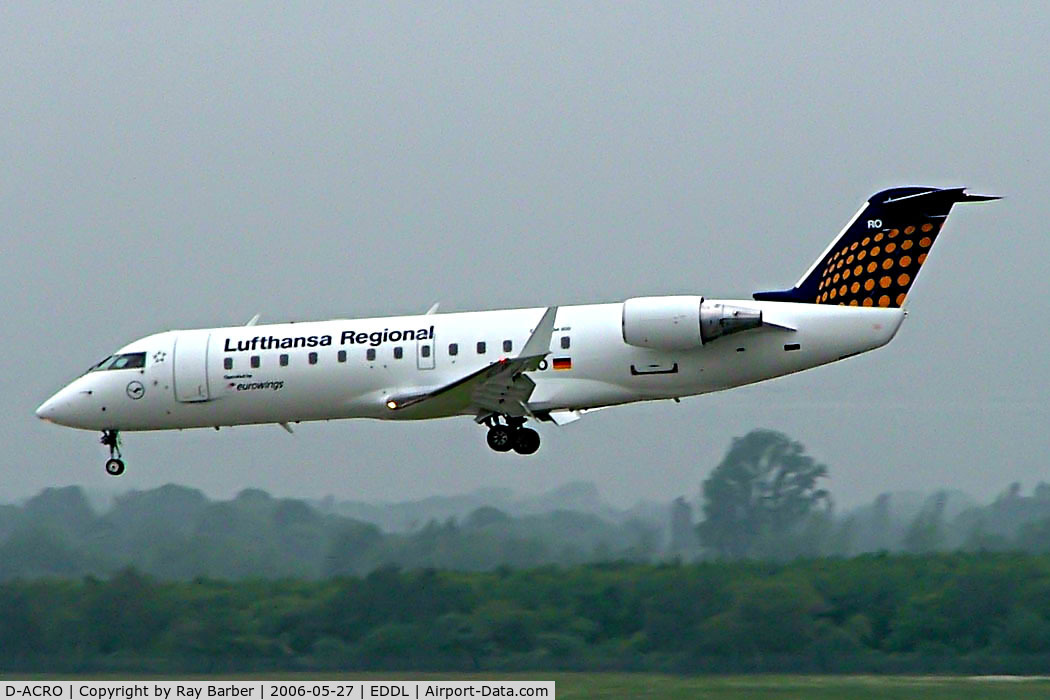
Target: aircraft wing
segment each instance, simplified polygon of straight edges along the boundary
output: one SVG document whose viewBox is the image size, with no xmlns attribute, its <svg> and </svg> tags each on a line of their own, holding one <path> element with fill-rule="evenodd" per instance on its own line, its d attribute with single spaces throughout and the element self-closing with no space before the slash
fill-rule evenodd
<svg viewBox="0 0 1050 700">
<path fill-rule="evenodd" d="M 391 397 L 387 402 L 387 408 L 394 412 L 405 412 L 407 417 L 419 417 L 471 413 L 481 416 L 497 413 L 515 416 L 531 416 L 526 403 L 536 384 L 522 373 L 536 370 L 549 351 L 558 306 L 548 308 L 519 354 L 513 358 L 504 358 L 444 386 L 425 392 Z"/>
</svg>

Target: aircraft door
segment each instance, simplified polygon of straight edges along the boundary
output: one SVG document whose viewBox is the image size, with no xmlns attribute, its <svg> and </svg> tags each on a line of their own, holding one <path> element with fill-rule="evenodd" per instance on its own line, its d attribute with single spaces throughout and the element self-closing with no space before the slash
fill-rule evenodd
<svg viewBox="0 0 1050 700">
<path fill-rule="evenodd" d="M 421 370 L 434 369 L 436 364 L 435 361 L 435 348 L 433 338 L 421 339 L 417 341 L 417 367 Z"/>
<path fill-rule="evenodd" d="M 176 401 L 184 402 L 197 402 L 209 400 L 210 396 L 207 373 L 208 346 L 210 335 L 207 331 L 182 331 L 177 334 L 174 347 L 174 378 L 173 382 Z"/>
</svg>

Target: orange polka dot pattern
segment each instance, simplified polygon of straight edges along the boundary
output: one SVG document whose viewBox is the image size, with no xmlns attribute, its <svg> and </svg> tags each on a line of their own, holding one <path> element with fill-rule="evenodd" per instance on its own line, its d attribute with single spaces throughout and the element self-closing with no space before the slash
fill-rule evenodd
<svg viewBox="0 0 1050 700">
<path fill-rule="evenodd" d="M 936 238 L 942 223 L 928 220 L 884 229 L 851 245 L 844 245 L 830 252 L 819 267 L 821 277 L 814 303 L 860 306 L 899 307 L 904 303 L 907 293 Z M 855 281 L 851 284 L 840 287 L 840 280 L 844 279 L 840 271 L 844 264 L 850 265 L 855 260 L 866 260 L 865 264 L 856 266 L 852 271 Z"/>
</svg>

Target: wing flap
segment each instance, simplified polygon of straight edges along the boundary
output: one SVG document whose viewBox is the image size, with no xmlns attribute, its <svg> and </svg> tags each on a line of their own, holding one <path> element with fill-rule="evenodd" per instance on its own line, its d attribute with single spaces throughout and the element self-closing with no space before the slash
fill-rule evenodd
<svg viewBox="0 0 1050 700">
<path fill-rule="evenodd" d="M 516 416 L 529 416 L 527 402 L 535 387 L 535 383 L 522 373 L 538 369 L 539 363 L 550 351 L 550 343 L 558 307 L 548 307 L 517 357 L 502 359 L 441 387 L 428 391 L 392 396 L 386 401 L 387 408 L 393 412 L 404 412 L 406 418 L 472 413 L 498 413 Z"/>
</svg>

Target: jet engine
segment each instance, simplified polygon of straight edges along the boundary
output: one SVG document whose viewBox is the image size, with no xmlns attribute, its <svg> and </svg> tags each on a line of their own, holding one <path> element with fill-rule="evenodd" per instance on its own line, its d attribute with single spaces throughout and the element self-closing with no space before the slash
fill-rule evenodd
<svg viewBox="0 0 1050 700">
<path fill-rule="evenodd" d="M 716 300 L 707 300 L 698 296 L 664 296 L 632 298 L 623 303 L 622 330 L 624 342 L 630 345 L 661 350 L 685 350 L 698 348 L 722 336 L 762 326 L 762 314 L 760 310 L 728 305 Z"/>
</svg>

